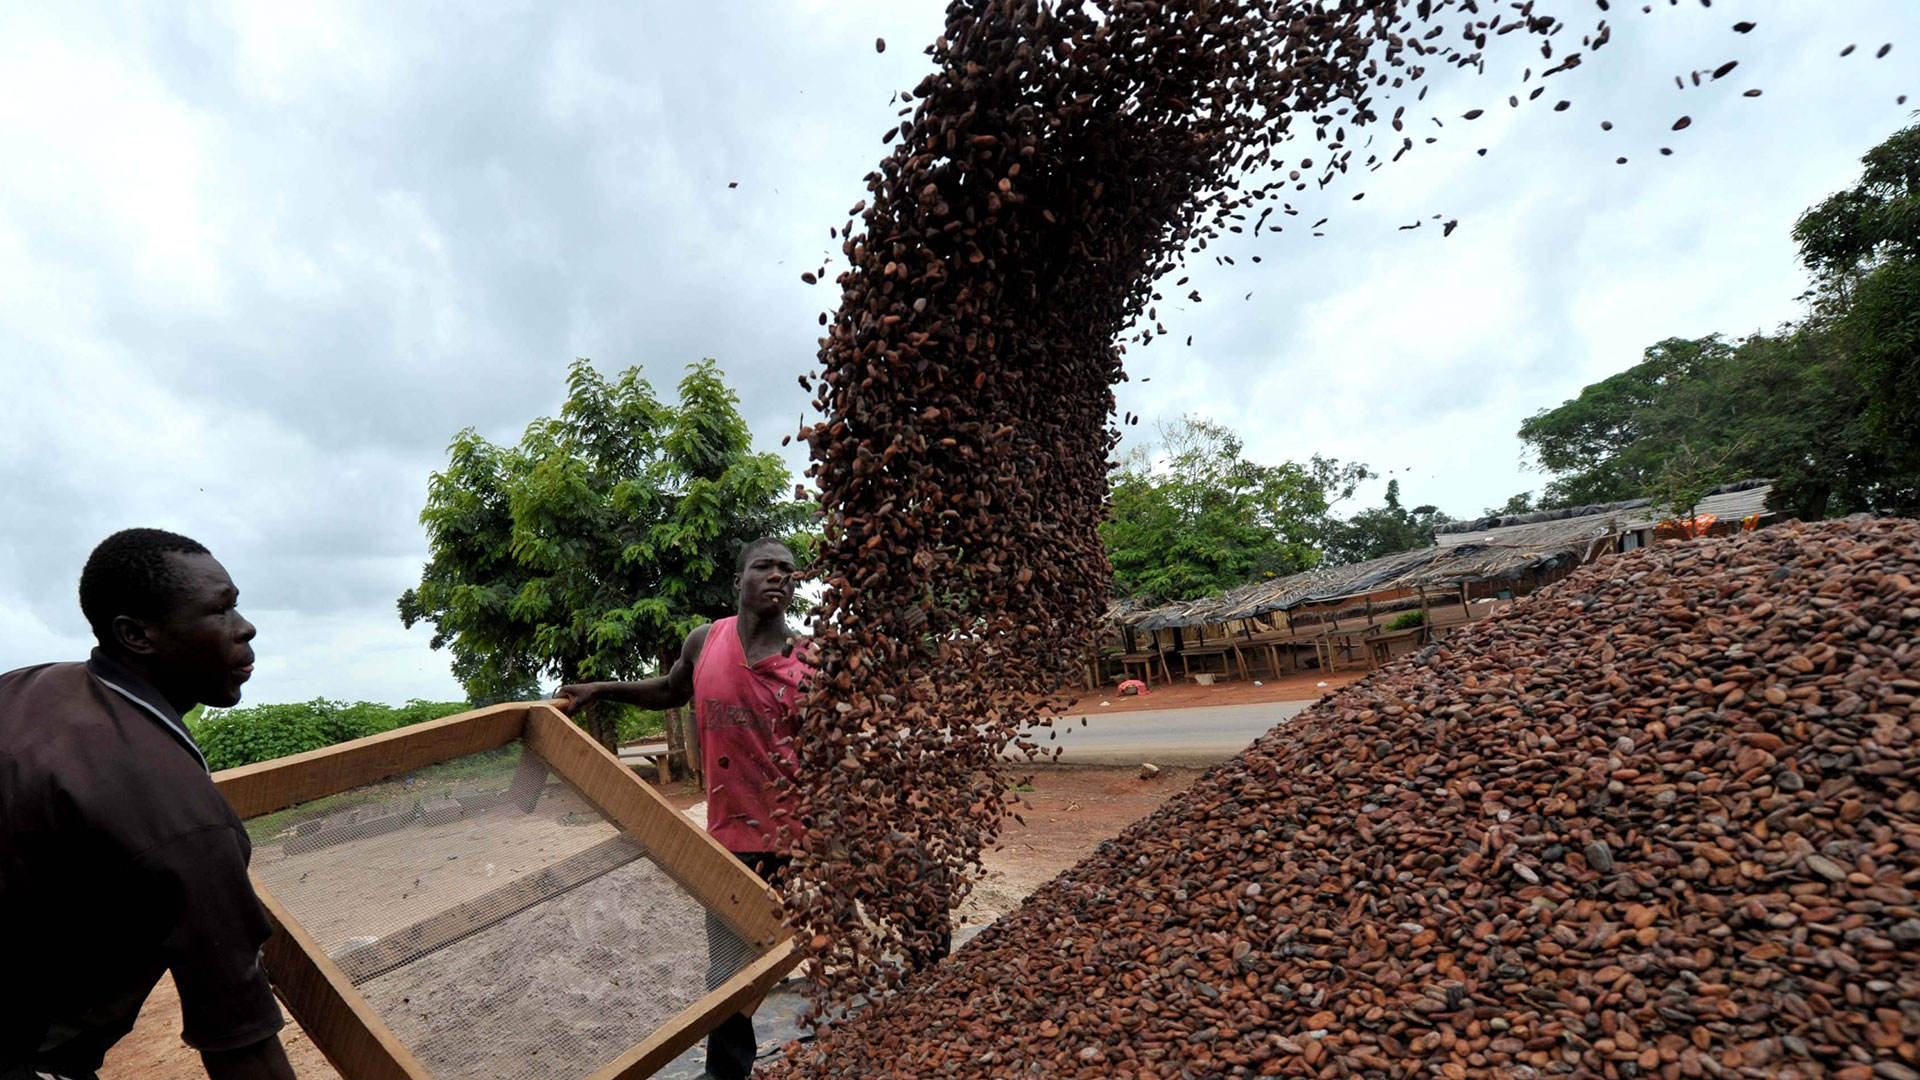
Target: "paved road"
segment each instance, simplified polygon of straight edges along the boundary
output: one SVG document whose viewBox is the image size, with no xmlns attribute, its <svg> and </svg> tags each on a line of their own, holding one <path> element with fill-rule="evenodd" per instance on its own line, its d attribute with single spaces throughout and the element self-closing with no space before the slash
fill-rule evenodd
<svg viewBox="0 0 1920 1080">
<path fill-rule="evenodd" d="M 1060 744 L 1066 748 L 1060 759 L 1061 764 L 1109 764 L 1136 765 L 1146 760 L 1161 765 L 1212 765 L 1229 759 L 1281 721 L 1288 719 L 1312 704 L 1311 700 L 1277 703 L 1104 713 L 1097 708 L 1087 713 L 1087 726 L 1082 727 L 1078 717 L 1056 720 Z M 1042 735 L 1041 744 L 1051 747 Z"/>
</svg>

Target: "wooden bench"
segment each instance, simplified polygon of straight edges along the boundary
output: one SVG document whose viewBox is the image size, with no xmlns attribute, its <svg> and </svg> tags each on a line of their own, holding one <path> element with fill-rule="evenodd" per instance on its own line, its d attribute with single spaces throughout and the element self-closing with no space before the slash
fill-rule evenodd
<svg viewBox="0 0 1920 1080">
<path fill-rule="evenodd" d="M 671 772 L 669 764 L 669 742 L 664 738 L 652 740 L 642 740 L 620 745 L 618 756 L 621 763 L 637 772 L 655 770 L 659 783 L 663 786 L 671 782 Z"/>
<path fill-rule="evenodd" d="M 1367 651 L 1369 667 L 1383 666 L 1392 659 L 1394 644 L 1410 640 L 1416 641 L 1427 633 L 1428 628 L 1424 626 L 1417 626 L 1396 631 L 1386 631 L 1367 637 L 1364 642 Z"/>
<path fill-rule="evenodd" d="M 1231 678 L 1234 664 L 1238 663 L 1242 678 L 1248 677 L 1245 660 L 1237 643 L 1229 639 L 1217 639 L 1186 647 L 1181 654 L 1184 674 L 1190 678 L 1194 676 L 1192 660 L 1196 658 L 1221 657 L 1223 662 L 1222 676 Z"/>
<path fill-rule="evenodd" d="M 1313 643 L 1311 637 L 1288 629 L 1253 634 L 1243 642 L 1244 649 L 1267 657 L 1268 677 L 1276 680 L 1287 674 L 1301 670 L 1296 648 Z"/>
<path fill-rule="evenodd" d="M 1126 653 L 1120 657 L 1123 673 L 1131 678 L 1135 664 L 1140 667 L 1140 678 L 1150 689 L 1154 683 L 1153 672 L 1156 665 L 1160 668 L 1162 684 L 1171 683 L 1171 675 L 1163 654 L 1156 651 Z"/>
</svg>

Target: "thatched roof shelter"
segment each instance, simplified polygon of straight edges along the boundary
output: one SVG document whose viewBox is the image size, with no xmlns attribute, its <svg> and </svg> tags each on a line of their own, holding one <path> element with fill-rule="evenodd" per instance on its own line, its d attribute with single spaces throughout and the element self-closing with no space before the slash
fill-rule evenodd
<svg viewBox="0 0 1920 1080">
<path fill-rule="evenodd" d="M 1447 589 L 1484 582 L 1513 581 L 1575 567 L 1617 548 L 1623 535 L 1652 529 L 1666 517 L 1646 499 L 1487 519 L 1441 526 L 1434 545 L 1359 563 L 1320 568 L 1287 577 L 1251 583 L 1215 596 L 1154 606 L 1134 600 L 1117 601 L 1107 614 L 1110 621 L 1148 631 L 1219 624 L 1394 590 Z M 1695 512 L 1730 522 L 1768 513 L 1765 506 L 1773 482 L 1754 480 L 1721 487 L 1701 501 Z"/>
</svg>

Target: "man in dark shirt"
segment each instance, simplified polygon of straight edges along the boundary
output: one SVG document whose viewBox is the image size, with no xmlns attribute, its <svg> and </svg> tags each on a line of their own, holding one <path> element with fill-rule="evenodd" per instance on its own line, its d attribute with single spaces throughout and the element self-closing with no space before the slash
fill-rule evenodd
<svg viewBox="0 0 1920 1080">
<path fill-rule="evenodd" d="M 91 1080 L 109 1048 L 132 1028 L 140 1007 L 164 971 L 172 970 L 181 1001 L 185 1041 L 199 1050 L 212 1080 L 293 1080 L 277 1033 L 284 1023 L 258 959 L 270 926 L 247 878 L 250 839 L 214 784 L 181 716 L 196 704 L 232 707 L 252 669 L 254 627 L 236 611 L 237 591 L 225 570 L 198 542 L 157 529 L 116 532 L 92 553 L 81 576 L 79 600 L 100 645 L 86 663 L 47 664 L 0 674 L 0 1080 Z"/>
</svg>

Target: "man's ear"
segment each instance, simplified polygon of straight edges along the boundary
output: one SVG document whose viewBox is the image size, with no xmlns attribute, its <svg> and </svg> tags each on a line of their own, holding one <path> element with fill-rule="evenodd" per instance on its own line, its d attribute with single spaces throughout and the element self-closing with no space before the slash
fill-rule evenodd
<svg viewBox="0 0 1920 1080">
<path fill-rule="evenodd" d="M 156 650 L 151 628 L 146 622 L 126 615 L 114 616 L 111 625 L 113 642 L 121 650 L 131 655 L 140 656 L 152 655 Z"/>
</svg>

